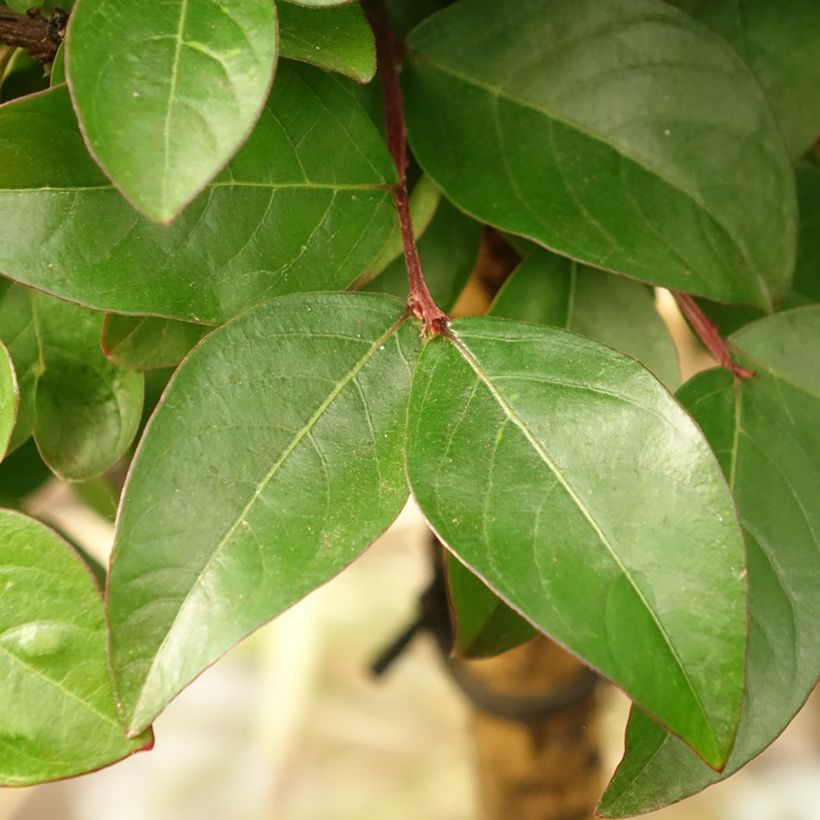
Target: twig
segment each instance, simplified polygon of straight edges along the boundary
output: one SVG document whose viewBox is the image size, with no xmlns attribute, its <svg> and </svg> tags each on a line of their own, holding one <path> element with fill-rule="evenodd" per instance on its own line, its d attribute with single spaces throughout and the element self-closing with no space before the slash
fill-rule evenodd
<svg viewBox="0 0 820 820">
<path fill-rule="evenodd" d="M 723 367 L 730 371 L 734 376 L 740 379 L 747 379 L 753 377 L 755 373 L 738 364 L 733 360 L 724 340 L 718 329 L 707 317 L 693 298 L 688 294 L 672 290 L 672 294 L 677 304 L 692 326 L 698 336 L 707 348 Z"/>
<path fill-rule="evenodd" d="M 408 274 L 409 290 L 408 303 L 416 316 L 424 322 L 424 331 L 434 334 L 445 334 L 449 325 L 449 317 L 435 304 L 424 278 L 412 224 L 406 175 L 408 163 L 407 143 L 402 95 L 398 72 L 400 42 L 390 28 L 383 9 L 374 2 L 368 10 L 376 38 L 378 66 L 382 84 L 388 147 L 398 172 L 398 181 L 392 191 L 401 231 L 405 261 Z"/>
<path fill-rule="evenodd" d="M 62 40 L 67 13 L 58 10 L 48 20 L 38 12 L 27 14 L 22 14 L 0 7 L 0 44 L 16 47 L 25 49 L 33 60 L 46 63 L 52 61 Z"/>
</svg>

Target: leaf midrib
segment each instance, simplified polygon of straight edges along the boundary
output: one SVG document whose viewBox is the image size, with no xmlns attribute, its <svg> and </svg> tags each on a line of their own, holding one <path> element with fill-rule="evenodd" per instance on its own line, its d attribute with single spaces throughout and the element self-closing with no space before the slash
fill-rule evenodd
<svg viewBox="0 0 820 820">
<path fill-rule="evenodd" d="M 381 182 L 365 183 L 322 183 L 304 182 L 286 183 L 246 182 L 230 181 L 220 182 L 216 181 L 206 186 L 205 191 L 213 189 L 244 188 L 254 188 L 268 190 L 310 189 L 339 191 L 350 190 L 370 191 L 379 190 L 386 192 L 390 192 L 390 186 L 386 183 Z M 115 185 L 107 184 L 100 185 L 56 186 L 45 186 L 26 188 L 0 188 L 0 194 L 53 193 L 81 193 L 99 191 L 116 191 Z"/>
<path fill-rule="evenodd" d="M 389 338 L 395 334 L 406 320 L 408 316 L 404 313 L 377 339 L 371 344 L 366 352 L 335 386 L 302 428 L 297 432 L 268 472 L 257 485 L 256 489 L 236 520 L 214 548 L 205 565 L 197 574 L 184 598 L 180 603 L 173 620 L 169 626 L 161 643 L 154 654 L 150 667 L 144 677 L 139 697 L 133 709 L 129 729 L 129 736 L 133 736 L 144 730 L 145 726 L 135 724 L 134 718 L 140 714 L 150 680 L 180 617 L 194 592 L 208 575 L 212 566 L 243 522 L 268 485 L 296 448 L 312 431 L 315 426 L 346 387 L 355 380 L 358 375 Z"/>
<path fill-rule="evenodd" d="M 454 332 L 449 340 L 486 387 L 508 419 L 518 428 L 540 459 L 556 478 L 606 548 L 650 616 L 679 670 L 704 720 L 705 725 L 710 733 L 715 747 L 720 748 L 711 723 L 708 717 L 704 706 L 668 634 L 647 601 L 618 554 L 578 494 L 546 452 L 522 419 L 516 413 L 493 383 L 492 379 L 483 369 L 465 342 Z"/>
<path fill-rule="evenodd" d="M 541 114 L 550 120 L 561 124 L 581 134 L 591 140 L 607 146 L 624 159 L 632 163 L 676 190 L 700 209 L 719 228 L 722 233 L 736 249 L 754 274 L 759 290 L 767 305 L 771 305 L 771 296 L 767 282 L 753 262 L 745 245 L 737 241 L 732 232 L 712 213 L 695 193 L 686 190 L 677 182 L 669 178 L 662 172 L 643 160 L 633 156 L 622 148 L 599 134 L 595 134 L 578 122 L 559 115 L 533 102 L 512 94 L 501 86 L 494 86 L 432 59 L 426 55 L 419 52 L 413 52 L 413 56 L 416 61 L 425 64 L 442 73 L 447 74 L 467 84 L 483 90 L 490 95 Z"/>
</svg>

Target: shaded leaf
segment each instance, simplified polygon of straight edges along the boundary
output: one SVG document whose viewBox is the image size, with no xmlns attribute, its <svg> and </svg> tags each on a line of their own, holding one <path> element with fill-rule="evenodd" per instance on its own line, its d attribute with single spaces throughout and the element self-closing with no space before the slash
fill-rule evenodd
<svg viewBox="0 0 820 820">
<path fill-rule="evenodd" d="M 793 290 L 786 302 L 793 306 L 820 303 L 820 167 L 803 162 L 797 169 L 797 183 L 800 211 L 800 223 L 798 251 Z"/>
<path fill-rule="evenodd" d="M 150 732 L 132 740 L 127 739 L 116 714 L 107 663 L 103 599 L 90 573 L 70 547 L 46 527 L 19 514 L 0 510 L 0 571 L 3 587 L 0 617 L 0 785 L 19 786 L 63 778 L 98 769 L 142 749 L 152 743 Z"/>
<path fill-rule="evenodd" d="M 454 636 L 454 651 L 464 658 L 483 658 L 495 656 L 526 642 L 538 633 L 532 626 L 505 603 L 464 565 L 450 555 L 447 561 L 447 572 L 449 595 L 453 618 Z"/>
<path fill-rule="evenodd" d="M 746 623 L 743 543 L 726 483 L 703 435 L 659 383 L 635 361 L 566 331 L 493 318 L 454 321 L 452 339 L 437 338 L 425 345 L 414 378 L 408 422 L 408 476 L 415 499 L 439 536 L 490 588 L 537 626 L 626 690 L 632 698 L 692 745 L 713 767 L 722 765 L 732 746 L 742 695 Z"/>
<path fill-rule="evenodd" d="M 42 460 L 33 439 L 29 438 L 26 442 L 8 455 L 0 464 L 0 506 L 19 509 L 23 500 L 36 491 L 48 480 L 52 477 L 52 473 Z"/>
<path fill-rule="evenodd" d="M 171 367 L 176 365 L 211 328 L 202 325 L 161 318 L 107 314 L 102 327 L 101 347 L 106 357 L 120 367 L 139 370 Z"/>
<path fill-rule="evenodd" d="M 359 82 L 369 82 L 376 73 L 375 39 L 361 7 L 356 3 L 329 9 L 314 9 L 283 2 L 278 5 L 281 56 L 307 63 L 348 76 Z"/>
<path fill-rule="evenodd" d="M 580 261 L 650 282 L 717 299 L 766 306 L 787 290 L 794 261 L 796 216 L 792 174 L 779 130 L 754 76 L 734 51 L 697 22 L 660 0 L 552 0 L 522 0 L 501 16 L 494 0 L 464 0 L 427 19 L 408 37 L 411 59 L 404 72 L 409 133 L 416 160 L 460 208 L 499 228 L 525 236 Z"/>
<path fill-rule="evenodd" d="M 216 324 L 284 292 L 343 288 L 351 283 L 383 246 L 395 220 L 387 187 L 395 180 L 395 170 L 381 136 L 341 81 L 305 66 L 290 64 L 281 66 L 271 98 L 250 140 L 215 182 L 170 226 L 158 226 L 140 217 L 105 180 L 83 145 L 66 91 L 62 88 L 0 108 L 0 270 L 7 276 L 90 307 L 122 313 L 150 314 Z"/>
<path fill-rule="evenodd" d="M 542 250 L 535 250 L 516 269 L 501 289 L 490 310 L 491 315 L 556 326 L 597 340 L 637 359 L 671 389 L 681 382 L 675 345 L 655 308 L 654 292 L 647 286 L 585 266 Z"/>
<path fill-rule="evenodd" d="M 731 43 L 753 70 L 768 98 L 792 157 L 796 159 L 806 152 L 820 135 L 820 96 L 816 92 L 820 82 L 820 61 L 816 58 L 820 47 L 820 5 L 814 0 L 792 0 L 786 3 L 768 3 L 755 0 L 670 0 L 673 4 L 702 21 Z"/>
<path fill-rule="evenodd" d="M 45 461 L 58 476 L 75 481 L 91 478 L 107 470 L 122 457 L 136 434 L 143 403 L 143 382 L 141 374 L 119 368 L 107 361 L 100 350 L 99 341 L 103 316 L 16 285 L 9 285 L 0 299 L 0 338 L 7 341 L 19 380 L 20 402 L 12 443 L 17 447 L 32 434 Z"/>
<path fill-rule="evenodd" d="M 734 773 L 778 736 L 810 693 L 820 673 L 820 599 L 816 593 L 820 583 L 820 427 L 820 307 L 808 307 L 785 312 L 750 325 L 731 337 L 743 363 L 755 369 L 757 377 L 734 384 L 727 371 L 713 370 L 697 375 L 680 390 L 680 397 L 708 437 L 732 486 L 747 545 L 750 594 L 750 628 L 746 692 L 736 744 L 722 775 L 709 770 L 679 742 L 634 709 L 627 733 L 627 752 L 601 803 L 603 816 L 624 817 L 672 803 Z"/>
<path fill-rule="evenodd" d="M 483 226 L 462 213 L 442 197 L 426 230 L 417 243 L 426 283 L 437 305 L 445 311 L 450 310 L 455 303 L 477 261 Z M 366 286 L 366 290 L 391 294 L 405 300 L 408 294 L 408 279 L 404 257 L 400 256 L 389 264 L 384 271 Z"/>
<path fill-rule="evenodd" d="M 276 16 L 271 0 L 245 0 L 241 3 L 195 2 L 188 0 L 168 0 L 139 11 L 129 0 L 81 0 L 73 11 L 67 37 L 67 74 L 74 102 L 89 147 L 108 176 L 139 211 L 158 221 L 170 221 L 216 176 L 248 136 L 263 107 L 273 76 L 277 46 Z"/>
<path fill-rule="evenodd" d="M 294 295 L 274 301 L 215 331 L 196 349 L 176 373 L 144 435 L 127 482 L 120 511 L 109 588 L 112 663 L 123 715 L 131 732 L 140 732 L 185 685 L 241 638 L 335 575 L 388 527 L 407 497 L 403 455 L 405 419 L 411 367 L 420 340 L 417 325 L 406 322 L 403 305 L 392 298 L 367 294 Z"/>
</svg>

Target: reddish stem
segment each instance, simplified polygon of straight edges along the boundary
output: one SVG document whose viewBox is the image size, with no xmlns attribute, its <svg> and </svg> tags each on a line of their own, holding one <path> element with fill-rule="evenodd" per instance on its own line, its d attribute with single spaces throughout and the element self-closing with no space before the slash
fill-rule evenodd
<svg viewBox="0 0 820 820">
<path fill-rule="evenodd" d="M 408 156 L 403 101 L 398 72 L 400 49 L 401 44 L 388 25 L 383 9 L 375 3 L 369 7 L 371 21 L 376 37 L 378 67 L 382 85 L 388 147 L 398 172 L 398 181 L 392 190 L 401 232 L 409 285 L 408 305 L 416 316 L 422 320 L 425 333 L 446 334 L 449 323 L 448 317 L 435 303 L 425 282 L 412 223 L 407 185 Z"/>
<path fill-rule="evenodd" d="M 688 294 L 672 290 L 672 294 L 677 304 L 692 326 L 698 336 L 707 348 L 723 367 L 730 371 L 734 376 L 740 379 L 747 379 L 755 376 L 754 372 L 749 370 L 738 364 L 733 360 L 724 340 L 718 329 L 707 317 L 693 298 Z"/>
</svg>

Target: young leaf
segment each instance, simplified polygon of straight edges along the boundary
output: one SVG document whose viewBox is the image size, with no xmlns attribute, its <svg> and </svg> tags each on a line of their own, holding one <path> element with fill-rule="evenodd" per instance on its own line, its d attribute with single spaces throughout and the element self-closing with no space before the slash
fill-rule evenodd
<svg viewBox="0 0 820 820">
<path fill-rule="evenodd" d="M 426 230 L 417 243 L 426 282 L 435 301 L 443 310 L 449 310 L 455 303 L 476 263 L 481 239 L 482 225 L 466 216 L 442 198 Z M 392 261 L 381 274 L 366 285 L 366 290 L 391 294 L 406 300 L 408 291 L 407 272 L 404 257 L 400 256 Z"/>
<path fill-rule="evenodd" d="M 273 92 L 251 139 L 215 182 L 170 226 L 158 226 L 138 216 L 107 182 L 89 156 L 80 137 L 67 94 L 64 88 L 0 107 L 0 271 L 14 279 L 90 307 L 124 313 L 150 314 L 216 324 L 285 292 L 346 288 L 383 246 L 395 221 L 388 187 L 395 181 L 395 170 L 381 135 L 341 81 L 303 65 L 281 65 Z"/>
<path fill-rule="evenodd" d="M 415 499 L 442 540 L 501 597 L 534 624 L 626 690 L 633 699 L 690 744 L 714 767 L 722 766 L 732 746 L 742 694 L 746 624 L 743 543 L 727 487 L 714 456 L 697 427 L 655 379 L 634 360 L 562 330 L 492 318 L 454 321 L 451 339 L 435 338 L 424 347 L 414 378 L 408 422 L 408 476 Z"/>
<path fill-rule="evenodd" d="M 748 326 L 731 337 L 742 362 L 756 371 L 756 377 L 734 384 L 728 372 L 716 369 L 698 375 L 683 387 L 679 397 L 703 429 L 719 457 L 734 492 L 747 545 L 750 594 L 750 626 L 746 691 L 736 744 L 722 775 L 708 770 L 682 744 L 640 713 L 633 711 L 628 730 L 626 754 L 599 807 L 605 817 L 624 817 L 672 803 L 734 773 L 776 738 L 803 703 L 820 675 L 820 599 L 816 593 L 820 582 L 820 384 L 820 307 L 806 307 L 779 314 Z"/>
<path fill-rule="evenodd" d="M 70 547 L 44 525 L 8 510 L 0 510 L 0 576 L 4 592 L 0 606 L 0 749 L 0 786 L 20 786 L 68 777 L 101 768 L 152 744 L 150 731 L 132 740 L 127 739 L 116 713 L 107 664 L 103 599 L 90 573 Z"/>
<path fill-rule="evenodd" d="M 453 202 L 482 221 L 525 236 L 580 261 L 657 284 L 718 299 L 766 306 L 787 290 L 793 266 L 796 216 L 792 173 L 779 130 L 754 76 L 734 51 L 699 23 L 660 0 L 521 0 L 500 15 L 495 0 L 464 0 L 427 19 L 409 36 L 410 60 L 404 74 L 409 133 L 416 158 Z"/>
<path fill-rule="evenodd" d="M 820 133 L 820 96 L 816 92 L 820 82 L 820 61 L 816 58 L 820 47 L 820 5 L 814 0 L 792 0 L 786 3 L 767 3 L 754 0 L 670 0 L 673 4 L 702 21 L 731 43 L 754 71 L 769 100 L 792 158 L 799 158 L 813 145 Z"/>
<path fill-rule="evenodd" d="M 144 370 L 176 366 L 192 348 L 211 328 L 203 325 L 152 317 L 107 314 L 102 327 L 101 347 L 106 357 L 119 366 L 130 369 Z"/>
<path fill-rule="evenodd" d="M 314 9 L 283 2 L 278 7 L 281 56 L 307 63 L 348 76 L 359 82 L 366 83 L 373 79 L 376 69 L 375 39 L 361 7 L 356 3 L 329 9 Z"/>
<path fill-rule="evenodd" d="M 141 374 L 119 368 L 107 361 L 98 347 L 103 316 L 15 285 L 8 285 L 0 300 L 0 337 L 7 341 L 19 381 L 20 397 L 18 415 L 12 442 L 16 447 L 33 434 L 43 458 L 57 475 L 75 481 L 89 479 L 107 470 L 121 458 L 136 434 L 143 403 L 143 380 Z"/>
<path fill-rule="evenodd" d="M 542 250 L 535 250 L 518 267 L 503 286 L 490 310 L 492 315 L 556 326 L 595 339 L 637 359 L 671 389 L 681 382 L 675 347 L 663 322 L 656 310 L 652 290 L 642 284 L 581 265 L 573 261 Z"/>
<path fill-rule="evenodd" d="M 108 176 L 140 212 L 157 221 L 169 222 L 216 176 L 248 136 L 264 104 L 273 77 L 277 40 L 276 14 L 271 0 L 250 0 L 229 4 L 172 0 L 139 8 L 127 0 L 78 0 L 73 11 L 67 37 L 67 72 L 70 89 L 88 146 Z"/>
<path fill-rule="evenodd" d="M 146 431 L 127 482 L 119 517 L 109 588 L 112 660 L 116 686 L 129 732 L 140 732 L 186 684 L 240 639 L 337 573 L 388 527 L 407 497 L 403 458 L 405 418 L 412 362 L 419 344 L 418 327 L 407 319 L 401 302 L 367 293 L 284 296 L 216 330 L 194 350 L 175 376 Z"/>
<path fill-rule="evenodd" d="M 447 562 L 448 587 L 454 627 L 454 650 L 458 655 L 468 658 L 483 658 L 495 656 L 526 642 L 537 634 L 535 629 L 496 595 L 476 576 L 458 560 L 449 555 Z"/>
<path fill-rule="evenodd" d="M 4 458 L 9 446 L 16 418 L 18 398 L 18 391 L 16 377 L 11 357 L 5 345 L 0 342 L 0 462 Z"/>
</svg>

